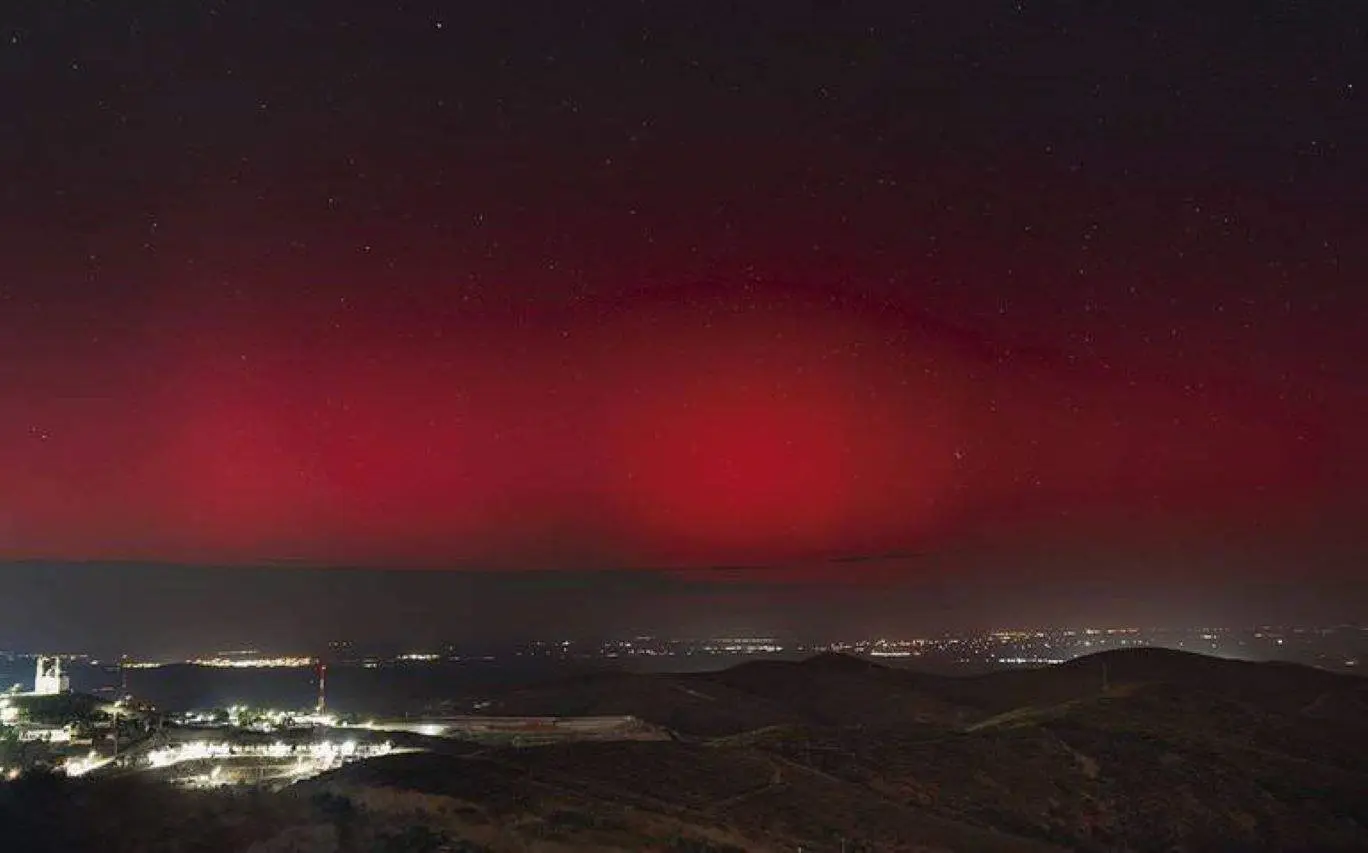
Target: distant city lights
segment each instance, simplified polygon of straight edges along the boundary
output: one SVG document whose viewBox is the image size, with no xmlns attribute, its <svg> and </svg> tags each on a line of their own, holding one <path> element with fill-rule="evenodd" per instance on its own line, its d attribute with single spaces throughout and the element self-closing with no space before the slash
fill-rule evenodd
<svg viewBox="0 0 1368 853">
<path fill-rule="evenodd" d="M 317 659 L 312 657 L 285 657 L 245 658 L 215 657 L 213 658 L 193 659 L 186 662 L 197 666 L 217 668 L 298 668 L 311 667 L 317 665 Z"/>
</svg>

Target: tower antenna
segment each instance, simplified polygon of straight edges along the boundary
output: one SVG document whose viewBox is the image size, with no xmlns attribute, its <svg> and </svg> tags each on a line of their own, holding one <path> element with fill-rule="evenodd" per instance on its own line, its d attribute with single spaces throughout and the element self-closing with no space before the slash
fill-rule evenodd
<svg viewBox="0 0 1368 853">
<path fill-rule="evenodd" d="M 326 663 L 320 660 L 318 667 L 318 695 L 316 707 L 316 713 L 322 716 L 326 711 L 326 672 L 327 668 Z"/>
</svg>

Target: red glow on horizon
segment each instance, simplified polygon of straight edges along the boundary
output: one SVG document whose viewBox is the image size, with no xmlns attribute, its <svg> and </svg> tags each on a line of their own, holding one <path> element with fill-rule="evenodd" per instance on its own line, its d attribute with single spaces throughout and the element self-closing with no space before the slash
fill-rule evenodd
<svg viewBox="0 0 1368 853">
<path fill-rule="evenodd" d="M 806 294 L 777 289 L 741 308 L 720 304 L 712 292 L 686 304 L 645 300 L 598 313 L 568 311 L 521 319 L 502 316 L 455 324 L 440 338 L 397 344 L 381 320 L 345 343 L 295 340 L 288 325 L 242 354 L 202 341 L 172 368 L 121 384 L 130 401 L 108 421 L 54 418 L 66 450 L 59 454 L 38 446 L 4 450 L 5 556 L 79 559 L 121 557 L 249 562 L 277 559 L 394 565 L 694 564 L 929 546 L 979 526 L 1120 513 L 1243 514 L 1301 500 L 1327 483 L 1316 423 L 1264 416 L 1279 410 L 1253 390 L 1231 389 L 1196 399 L 1128 364 L 1116 379 L 1024 360 L 998 362 L 947 336 L 910 324 L 907 315 L 848 305 L 814 307 Z"/>
</svg>

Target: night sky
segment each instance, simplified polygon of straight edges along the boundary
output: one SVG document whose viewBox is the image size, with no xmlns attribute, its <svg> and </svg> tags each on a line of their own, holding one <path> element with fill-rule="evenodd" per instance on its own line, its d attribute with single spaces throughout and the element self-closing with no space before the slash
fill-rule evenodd
<svg viewBox="0 0 1368 853">
<path fill-rule="evenodd" d="M 1112 615 L 1091 592 L 1062 609 L 1016 609 L 1022 589 L 1111 588 L 1110 597 L 1219 618 L 1177 595 L 1200 586 L 1227 604 L 1268 582 L 1285 591 L 1233 608 L 1252 618 L 1275 611 L 1289 589 L 1363 588 L 1368 426 L 1368 13 L 1359 3 L 595 3 L 195 2 L 148 4 L 39 1 L 7 5 L 0 35 L 0 551 L 16 581 L 0 616 L 78 615 L 108 599 L 77 576 L 156 600 L 168 576 L 191 586 L 234 570 L 261 590 L 306 576 L 326 598 L 330 566 L 448 571 L 507 617 L 509 589 L 550 586 L 590 624 L 626 625 L 610 612 L 669 613 L 750 597 L 733 613 L 809 614 L 856 588 L 886 603 L 891 589 L 971 589 L 1004 619 Z M 428 580 L 378 599 L 433 598 Z M 337 634 L 321 615 L 305 634 Z M 1166 577 L 1163 596 L 1133 591 Z"/>
</svg>

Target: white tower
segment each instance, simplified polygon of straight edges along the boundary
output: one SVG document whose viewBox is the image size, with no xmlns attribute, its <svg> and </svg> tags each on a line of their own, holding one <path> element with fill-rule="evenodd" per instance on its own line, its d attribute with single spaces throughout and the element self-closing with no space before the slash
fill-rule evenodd
<svg viewBox="0 0 1368 853">
<path fill-rule="evenodd" d="M 34 693 L 38 695 L 52 695 L 69 692 L 70 688 L 69 677 L 62 672 L 61 658 L 53 656 L 41 656 L 37 657 Z"/>
</svg>

